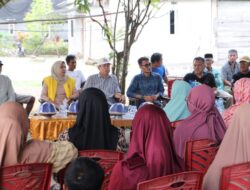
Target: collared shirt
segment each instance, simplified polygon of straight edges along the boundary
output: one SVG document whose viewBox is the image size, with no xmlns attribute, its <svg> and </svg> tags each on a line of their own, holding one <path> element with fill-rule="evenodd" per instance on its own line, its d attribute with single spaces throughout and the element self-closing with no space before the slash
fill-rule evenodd
<svg viewBox="0 0 250 190">
<path fill-rule="evenodd" d="M 127 96 L 131 98 L 134 98 L 136 94 L 139 94 L 145 96 L 155 95 L 157 94 L 161 95 L 164 93 L 164 89 L 163 85 L 162 80 L 159 74 L 154 73 L 150 73 L 152 74 L 148 77 L 147 77 L 143 74 L 139 74 L 134 77 L 127 91 Z"/>
<path fill-rule="evenodd" d="M 75 70 L 77 71 L 67 71 L 66 74 L 74 79 L 75 79 L 76 83 L 76 88 L 78 91 L 81 87 L 81 84 L 86 81 L 86 80 L 81 71 L 79 70 Z"/>
<path fill-rule="evenodd" d="M 222 76 L 222 80 L 226 80 L 230 82 L 232 81 L 233 77 L 233 75 L 239 72 L 240 72 L 240 68 L 239 63 L 235 62 L 237 63 L 233 66 L 235 67 L 231 67 L 231 66 L 228 61 L 222 68 L 221 72 Z"/>
<path fill-rule="evenodd" d="M 211 87 L 212 88 L 214 88 L 215 87 L 216 89 L 216 85 L 215 80 L 213 74 L 209 73 L 206 73 L 204 72 L 202 77 L 201 78 L 197 77 L 194 73 L 190 73 L 186 74 L 183 80 L 189 83 L 191 83 L 195 81 L 201 83 L 201 84 L 205 84 Z"/>
<path fill-rule="evenodd" d="M 213 68 L 211 69 L 213 70 L 209 71 L 208 70 L 206 67 L 204 71 L 205 73 L 209 73 L 213 74 L 214 78 L 215 78 L 215 82 L 217 87 L 217 89 L 222 90 L 224 90 L 224 84 L 222 80 L 221 75 L 219 71 Z"/>
<path fill-rule="evenodd" d="M 115 101 L 113 97 L 115 93 L 120 93 L 121 91 L 118 82 L 117 77 L 114 75 L 109 75 L 108 77 L 104 78 L 99 75 L 101 74 L 96 74 L 89 76 L 86 82 L 85 81 L 84 89 L 92 87 L 97 88 L 103 91 L 106 97 L 109 104 L 115 103 Z"/>
<path fill-rule="evenodd" d="M 236 81 L 241 79 L 242 78 L 250 78 L 250 71 L 246 74 L 244 74 L 240 72 L 236 73 L 238 74 L 233 75 L 233 78 L 232 83 L 234 84 Z"/>
<path fill-rule="evenodd" d="M 5 102 L 10 101 L 15 101 L 15 94 L 14 89 L 13 89 L 11 80 L 9 79 L 10 78 L 4 75 L 0 75 L 0 105 Z"/>
</svg>

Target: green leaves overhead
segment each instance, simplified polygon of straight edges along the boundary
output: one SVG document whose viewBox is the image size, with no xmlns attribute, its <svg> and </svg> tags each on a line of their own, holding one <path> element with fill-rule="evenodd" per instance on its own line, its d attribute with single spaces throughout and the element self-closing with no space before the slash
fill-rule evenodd
<svg viewBox="0 0 250 190">
<path fill-rule="evenodd" d="M 90 4 L 88 0 L 75 0 L 74 4 L 76 5 L 78 10 L 81 12 L 85 13 L 89 13 L 90 11 Z"/>
</svg>

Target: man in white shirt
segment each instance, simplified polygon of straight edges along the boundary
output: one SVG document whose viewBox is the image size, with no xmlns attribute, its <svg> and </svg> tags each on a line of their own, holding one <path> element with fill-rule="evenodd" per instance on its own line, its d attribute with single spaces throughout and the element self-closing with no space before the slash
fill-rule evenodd
<svg viewBox="0 0 250 190">
<path fill-rule="evenodd" d="M 67 70 L 66 74 L 74 79 L 75 79 L 76 83 L 76 89 L 79 90 L 82 88 L 86 80 L 81 71 L 79 70 L 75 70 L 76 68 L 76 57 L 73 55 L 68 55 L 66 58 L 66 62 L 68 66 L 68 70 Z"/>
</svg>

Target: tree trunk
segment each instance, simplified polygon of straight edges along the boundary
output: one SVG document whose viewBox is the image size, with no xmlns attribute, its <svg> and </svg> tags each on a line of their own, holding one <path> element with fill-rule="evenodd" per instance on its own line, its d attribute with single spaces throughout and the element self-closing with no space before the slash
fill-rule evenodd
<svg viewBox="0 0 250 190">
<path fill-rule="evenodd" d="M 130 51 L 128 50 L 126 50 L 126 54 L 124 51 L 120 52 L 116 55 L 116 68 L 114 73 L 117 77 L 121 90 L 122 94 L 126 93 L 125 92 L 126 82 L 126 78 L 127 74 L 128 66 Z"/>
</svg>

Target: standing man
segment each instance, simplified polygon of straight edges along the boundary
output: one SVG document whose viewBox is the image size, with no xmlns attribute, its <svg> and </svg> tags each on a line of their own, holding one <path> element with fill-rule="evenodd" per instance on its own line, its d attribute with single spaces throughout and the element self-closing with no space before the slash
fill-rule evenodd
<svg viewBox="0 0 250 190">
<path fill-rule="evenodd" d="M 228 60 L 222 68 L 222 72 L 221 70 L 222 75 L 222 79 L 224 83 L 224 90 L 231 94 L 232 94 L 232 83 L 233 75 L 239 72 L 240 70 L 239 65 L 236 61 L 238 57 L 238 55 L 237 50 L 233 49 L 230 49 L 228 53 Z"/>
<path fill-rule="evenodd" d="M 214 74 L 204 72 L 205 66 L 205 60 L 201 57 L 195 57 L 193 61 L 193 65 L 194 71 L 191 73 L 186 74 L 183 80 L 187 82 L 192 85 L 193 83 L 197 84 L 195 83 L 205 84 L 209 86 L 215 90 L 216 90 L 216 86 L 215 79 L 213 75 Z"/>
<path fill-rule="evenodd" d="M 84 89 L 92 87 L 97 88 L 103 91 L 105 95 L 109 105 L 112 105 L 113 103 L 120 102 L 125 103 L 125 99 L 124 95 L 121 94 L 121 91 L 119 86 L 118 81 L 116 76 L 112 74 L 108 74 L 110 73 L 110 65 L 111 65 L 110 61 L 106 58 L 103 58 L 99 60 L 97 64 L 99 71 L 99 72 L 100 73 L 89 76 L 84 86 Z"/>
<path fill-rule="evenodd" d="M 167 77 L 168 73 L 163 64 L 162 63 L 163 61 L 162 54 L 158 53 L 153 53 L 155 54 L 152 54 L 151 58 L 152 68 L 152 72 L 157 73 L 161 76 L 162 79 L 167 85 L 168 79 Z"/>
<path fill-rule="evenodd" d="M 15 101 L 15 93 L 13 88 L 12 83 L 8 76 L 2 75 L 1 73 L 3 64 L 1 60 L 0 62 L 0 105 L 4 103 L 5 102 L 11 101 Z"/>
<path fill-rule="evenodd" d="M 148 58 L 146 57 L 140 57 L 138 61 L 139 66 L 141 70 L 141 74 L 136 75 L 131 82 L 131 83 L 127 91 L 127 96 L 130 98 L 134 98 L 138 100 L 137 103 L 137 107 L 142 103 L 146 101 L 151 102 L 155 102 L 159 96 L 162 96 L 164 92 L 164 89 L 162 81 L 160 75 L 152 72 L 151 65 Z"/>
<path fill-rule="evenodd" d="M 230 107 L 233 103 L 233 96 L 224 90 L 224 84 L 221 78 L 220 72 L 212 67 L 212 65 L 214 62 L 213 58 L 213 54 L 209 53 L 208 53 L 204 55 L 205 61 L 205 67 L 206 65 L 205 71 L 206 73 L 210 73 L 213 74 L 217 88 L 217 92 L 216 96 L 225 99 L 224 106 L 226 109 Z"/>
<path fill-rule="evenodd" d="M 243 56 L 242 58 L 241 56 L 239 63 L 240 61 L 240 71 L 237 73 L 233 75 L 233 80 L 232 82 L 233 84 L 238 80 L 242 78 L 250 78 L 250 73 L 249 69 L 250 63 L 250 58 L 247 56 Z"/>
<path fill-rule="evenodd" d="M 76 68 L 76 56 L 74 55 L 69 55 L 66 57 L 66 61 L 68 68 L 68 69 L 66 73 L 66 74 L 74 79 L 75 79 L 76 83 L 76 90 L 80 90 L 84 85 L 85 81 L 86 81 L 84 76 L 80 70 L 75 70 Z"/>
</svg>

